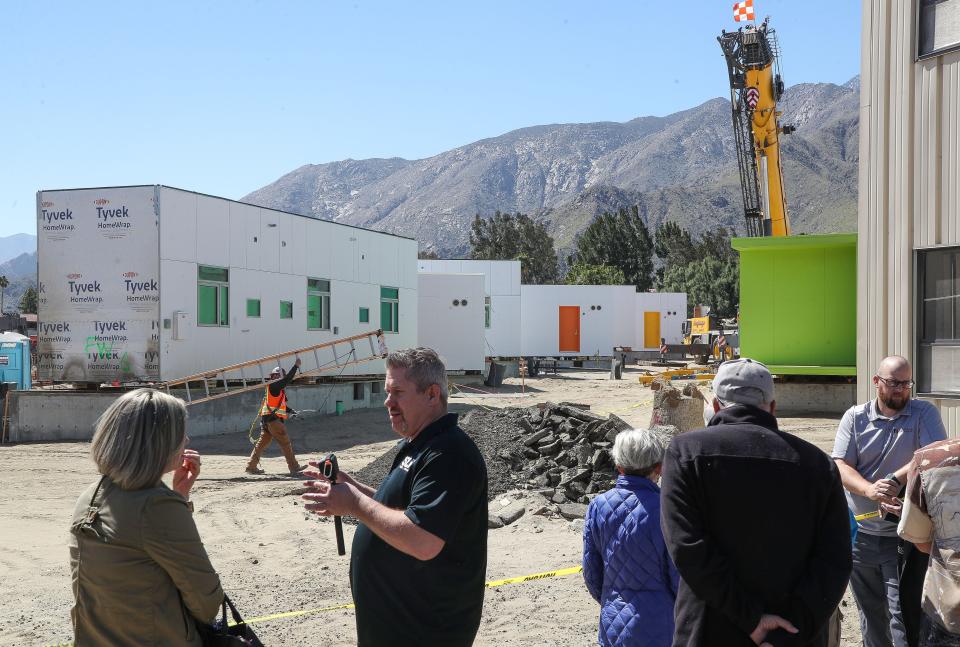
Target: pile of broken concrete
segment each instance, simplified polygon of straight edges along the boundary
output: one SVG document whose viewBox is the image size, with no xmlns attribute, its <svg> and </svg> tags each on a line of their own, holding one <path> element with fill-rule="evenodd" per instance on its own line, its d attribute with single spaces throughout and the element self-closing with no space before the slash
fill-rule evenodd
<svg viewBox="0 0 960 647">
<path fill-rule="evenodd" d="M 616 478 L 615 468 L 610 453 L 614 439 L 619 432 L 632 427 L 613 413 L 602 417 L 583 405 L 545 403 L 528 409 L 518 420 L 520 433 L 512 439 L 518 442 L 516 448 L 500 450 L 498 458 L 508 463 L 519 479 L 557 504 L 575 503 L 586 504 L 596 495 L 612 487 Z"/>
</svg>

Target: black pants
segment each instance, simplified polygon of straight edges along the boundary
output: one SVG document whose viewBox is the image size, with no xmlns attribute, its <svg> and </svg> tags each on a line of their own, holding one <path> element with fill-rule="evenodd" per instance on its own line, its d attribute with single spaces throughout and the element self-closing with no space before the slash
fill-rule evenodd
<svg viewBox="0 0 960 647">
<path fill-rule="evenodd" d="M 921 626 L 925 618 L 924 614 L 921 608 L 924 582 L 929 560 L 929 556 L 916 548 L 912 543 L 901 541 L 899 547 L 899 575 L 900 607 L 906 636 L 910 647 L 917 647 L 922 644 L 921 639 Z"/>
<path fill-rule="evenodd" d="M 960 647 L 960 635 L 951 633 L 945 630 L 935 621 L 924 614 L 921 622 L 919 647 Z"/>
</svg>

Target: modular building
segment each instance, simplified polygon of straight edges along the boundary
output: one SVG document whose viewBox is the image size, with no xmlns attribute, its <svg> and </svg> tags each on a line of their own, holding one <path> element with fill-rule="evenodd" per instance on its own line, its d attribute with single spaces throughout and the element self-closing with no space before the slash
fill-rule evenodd
<svg viewBox="0 0 960 647">
<path fill-rule="evenodd" d="M 905 355 L 913 363 L 917 395 L 935 403 L 951 436 L 960 435 L 960 117 L 960 0 L 862 0 L 862 37 L 857 278 L 858 282 L 857 357 L 858 399 L 863 402 L 875 395 L 871 379 L 881 358 L 893 354 Z"/>
<path fill-rule="evenodd" d="M 462 274 L 481 274 L 484 279 L 484 324 L 485 357 L 517 357 L 522 355 L 520 344 L 521 308 L 521 261 L 477 260 L 418 260 L 418 272 L 429 273 Z"/>
<path fill-rule="evenodd" d="M 39 288 L 38 379 L 71 382 L 166 381 L 382 328 L 390 349 L 413 346 L 417 338 L 417 243 L 412 239 L 348 226 L 165 186 L 139 186 L 41 191 L 37 195 Z M 382 374 L 382 361 L 344 367 L 330 374 Z"/>
<path fill-rule="evenodd" d="M 448 371 L 483 371 L 485 362 L 484 312 L 484 276 L 479 274 L 438 274 L 419 272 L 418 277 L 418 345 L 433 348 L 442 356 Z"/>
<path fill-rule="evenodd" d="M 615 347 L 627 347 L 637 350 L 657 351 L 662 339 L 671 344 L 679 344 L 682 338 L 681 325 L 686 316 L 686 293 L 638 293 L 633 286 L 562 285 L 523 285 L 521 289 L 522 312 L 521 345 L 524 356 L 611 356 Z"/>
</svg>

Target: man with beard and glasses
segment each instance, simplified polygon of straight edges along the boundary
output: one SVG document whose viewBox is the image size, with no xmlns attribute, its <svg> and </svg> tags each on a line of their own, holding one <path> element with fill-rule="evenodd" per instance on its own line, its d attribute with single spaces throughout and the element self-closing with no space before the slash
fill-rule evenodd
<svg viewBox="0 0 960 647">
<path fill-rule="evenodd" d="M 890 521 L 884 513 L 899 510 L 900 503 L 897 498 L 904 485 L 914 452 L 922 447 L 946 438 L 945 430 L 937 409 L 929 402 L 911 399 L 912 371 L 909 362 L 901 356 L 889 356 L 881 362 L 872 380 L 878 392 L 875 399 L 849 409 L 844 415 L 839 426 L 832 455 L 839 469 L 849 507 L 857 516 L 875 513 L 859 521 L 853 553 L 852 589 L 859 608 L 862 637 L 865 647 L 909 647 L 901 608 L 898 575 L 898 543 L 896 519 Z"/>
</svg>

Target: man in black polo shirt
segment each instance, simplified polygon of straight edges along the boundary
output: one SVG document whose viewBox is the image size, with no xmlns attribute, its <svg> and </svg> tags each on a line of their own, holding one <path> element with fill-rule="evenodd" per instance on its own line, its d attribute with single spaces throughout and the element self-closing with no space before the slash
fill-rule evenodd
<svg viewBox="0 0 960 647">
<path fill-rule="evenodd" d="M 479 626 L 484 593 L 487 535 L 487 473 L 483 457 L 471 439 L 457 425 L 457 415 L 447 413 L 447 381 L 444 363 L 432 349 L 418 348 L 392 352 L 386 359 L 386 405 L 393 430 L 403 438 L 391 470 L 377 490 L 359 483 L 342 471 L 333 487 L 316 471 L 308 471 L 310 492 L 304 495 L 307 510 L 318 514 L 354 516 L 360 522 L 354 535 L 350 567 L 351 587 L 356 608 L 358 646 L 365 647 L 416 645 L 443 647 L 471 646 Z"/>
</svg>

